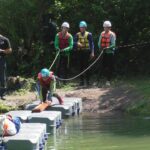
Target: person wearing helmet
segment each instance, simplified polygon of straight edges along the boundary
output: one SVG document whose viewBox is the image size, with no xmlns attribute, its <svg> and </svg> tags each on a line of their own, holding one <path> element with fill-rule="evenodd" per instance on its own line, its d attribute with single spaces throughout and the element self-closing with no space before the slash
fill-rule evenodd
<svg viewBox="0 0 150 150">
<path fill-rule="evenodd" d="M 104 50 L 102 62 L 102 69 L 104 76 L 106 76 L 107 79 L 106 84 L 108 86 L 110 86 L 110 81 L 112 77 L 114 65 L 114 61 L 113 60 L 114 54 L 116 43 L 116 37 L 115 33 L 111 31 L 111 26 L 112 26 L 110 21 L 104 21 L 103 25 L 104 29 L 104 31 L 100 34 L 98 42 L 98 46 L 100 50 Z"/>
<path fill-rule="evenodd" d="M 51 104 L 52 98 L 52 96 L 56 97 L 59 101 L 60 104 L 63 104 L 63 100 L 56 92 L 55 94 L 56 86 L 56 78 L 53 72 L 48 70 L 47 68 L 43 68 L 38 74 L 38 85 L 37 83 L 38 90 L 37 90 L 39 95 L 42 102 L 49 102 L 47 103 Z"/>
<path fill-rule="evenodd" d="M 73 39 L 72 35 L 67 31 L 69 30 L 70 26 L 68 22 L 64 22 L 63 24 L 62 22 L 61 28 L 61 32 L 57 33 L 56 37 L 55 38 L 55 44 L 54 42 L 55 48 L 56 50 L 60 50 L 60 57 L 58 66 L 57 75 L 62 78 L 67 78 L 69 65 L 69 59 L 70 53 L 73 47 Z"/>
<path fill-rule="evenodd" d="M 5 57 L 12 52 L 12 50 L 9 39 L 5 37 L 2 35 L 0 35 L 0 98 L 3 100 L 5 100 L 4 95 L 6 91 L 6 59 Z"/>
<path fill-rule="evenodd" d="M 80 72 L 81 72 L 89 66 L 90 59 L 94 57 L 94 44 L 93 40 L 92 33 L 91 33 L 87 31 L 86 32 L 87 27 L 87 23 L 85 21 L 81 21 L 79 24 L 80 33 L 79 31 L 75 36 L 74 40 L 75 46 L 76 51 L 79 62 L 80 68 Z M 89 73 L 91 72 L 87 71 L 85 74 L 80 77 L 80 86 L 84 85 L 84 77 L 86 80 L 87 85 L 89 85 L 89 75 L 90 77 Z"/>
</svg>

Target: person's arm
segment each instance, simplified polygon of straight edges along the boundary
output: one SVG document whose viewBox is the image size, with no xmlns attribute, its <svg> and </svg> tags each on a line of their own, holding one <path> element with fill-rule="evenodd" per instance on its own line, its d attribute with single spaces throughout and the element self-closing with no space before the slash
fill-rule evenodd
<svg viewBox="0 0 150 150">
<path fill-rule="evenodd" d="M 10 54 L 12 51 L 12 50 L 9 40 L 7 38 L 4 40 L 5 46 L 7 48 L 3 49 L 0 49 L 2 53 L 6 54 Z"/>
<path fill-rule="evenodd" d="M 101 34 L 100 34 L 98 42 L 98 48 L 101 49 L 101 38 L 102 38 Z"/>
<path fill-rule="evenodd" d="M 92 33 L 89 33 L 88 35 L 88 39 L 91 52 L 94 52 L 94 44 L 93 40 Z"/>
<path fill-rule="evenodd" d="M 115 48 L 116 44 L 116 38 L 115 34 L 111 34 L 110 40 L 110 44 L 109 48 L 111 49 Z"/>
<path fill-rule="evenodd" d="M 76 49 L 77 47 L 78 38 L 77 34 L 74 36 L 74 45 Z"/>
<path fill-rule="evenodd" d="M 50 91 L 52 95 L 56 90 L 56 79 L 54 75 L 52 76 L 52 80 L 50 84 Z"/>
<path fill-rule="evenodd" d="M 56 50 L 59 50 L 59 41 L 58 34 L 56 34 L 54 44 Z"/>
<path fill-rule="evenodd" d="M 94 57 L 94 44 L 93 40 L 92 33 L 89 33 L 87 38 L 88 38 L 90 49 L 91 53 L 91 57 Z"/>
<path fill-rule="evenodd" d="M 12 53 L 12 48 L 8 48 L 4 50 L 4 54 L 8 54 Z"/>
<path fill-rule="evenodd" d="M 70 45 L 63 50 L 66 52 L 68 52 L 72 50 L 73 46 L 73 38 L 71 34 L 68 40 L 69 44 Z"/>
</svg>

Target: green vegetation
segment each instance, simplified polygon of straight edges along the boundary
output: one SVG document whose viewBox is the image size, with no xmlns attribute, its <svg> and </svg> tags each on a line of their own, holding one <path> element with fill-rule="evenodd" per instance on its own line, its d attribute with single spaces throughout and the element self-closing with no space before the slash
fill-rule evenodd
<svg viewBox="0 0 150 150">
<path fill-rule="evenodd" d="M 79 30 L 78 27 L 79 21 L 84 20 L 88 23 L 88 30 L 92 32 L 94 38 L 95 44 L 95 48 L 97 51 L 97 46 L 98 38 L 100 33 L 103 29 L 102 25 L 104 20 L 111 20 L 113 26 L 113 30 L 117 36 L 117 45 L 121 45 L 135 43 L 139 43 L 149 41 L 150 29 L 149 31 L 150 21 L 150 13 L 149 11 L 150 5 L 149 1 L 145 0 L 141 1 L 142 0 L 91 0 L 49 0 L 7 0 L 0 0 L 0 33 L 6 36 L 10 39 L 13 49 L 13 54 L 8 57 L 9 67 L 9 72 L 14 75 L 22 75 L 31 76 L 36 75 L 39 70 L 44 67 L 49 67 L 52 61 L 55 54 L 54 48 L 50 47 L 49 42 L 45 43 L 43 41 L 49 41 L 49 39 L 43 39 L 43 33 L 44 35 L 43 26 L 44 28 L 43 20 L 43 16 L 50 13 L 54 16 L 56 24 L 60 27 L 61 23 L 64 21 L 68 21 L 71 27 L 70 31 L 73 35 Z M 149 56 L 150 54 L 149 47 L 148 45 L 143 47 L 136 47 L 120 49 L 116 52 L 116 70 L 117 74 L 142 73 L 148 74 L 150 71 L 147 67 L 150 65 Z"/>
<path fill-rule="evenodd" d="M 73 35 L 79 30 L 78 25 L 81 20 L 85 20 L 88 25 L 88 30 L 93 33 L 95 45 L 95 50 L 97 50 L 97 45 L 99 34 L 103 29 L 102 25 L 104 20 L 110 20 L 112 23 L 112 30 L 117 34 L 117 45 L 139 43 L 149 41 L 150 29 L 149 31 L 150 23 L 150 2 L 146 0 L 125 0 L 62 0 L 0 0 L 0 34 L 1 34 L 9 38 L 13 49 L 13 54 L 8 57 L 8 73 L 15 76 L 20 75 L 29 78 L 37 75 L 41 68 L 45 67 L 49 67 L 54 58 L 55 54 L 54 48 L 50 47 L 49 42 L 44 42 L 44 40 L 50 40 L 48 39 L 43 39 L 43 16 L 50 13 L 54 16 L 56 24 L 60 27 L 63 21 L 68 21 L 71 27 L 70 31 Z M 150 68 L 149 70 L 150 63 L 149 58 L 150 54 L 149 45 L 145 45 L 147 46 L 118 49 L 115 56 L 116 58 L 116 74 L 123 76 L 127 76 L 141 74 L 150 74 Z M 150 106 L 150 78 L 141 78 L 138 80 L 137 79 L 127 80 L 125 81 L 139 93 L 144 96 L 129 108 L 126 112 L 137 114 L 137 113 L 144 114 L 149 114 Z M 13 94 L 24 94 L 28 89 L 32 89 L 32 85 L 34 85 L 34 80 L 26 80 L 21 89 Z M 72 66 L 70 74 L 76 71 L 74 67 L 76 64 L 78 57 L 75 61 L 70 63 Z M 65 91 L 72 89 L 72 85 L 70 84 L 64 87 Z M 92 71 L 93 75 L 97 73 L 96 66 Z M 6 110 L 4 106 L 1 106 L 2 110 Z"/>
<path fill-rule="evenodd" d="M 136 78 L 138 77 L 134 78 L 133 78 L 129 80 L 128 78 L 127 83 L 130 87 L 131 87 L 140 95 L 141 95 L 138 100 L 133 101 L 132 105 L 127 108 L 127 112 L 132 114 L 139 115 L 150 115 L 150 78 L 148 77 L 142 77 Z"/>
<path fill-rule="evenodd" d="M 12 92 L 11 95 L 23 95 L 30 91 L 34 91 L 35 89 L 35 83 L 36 83 L 34 79 L 30 78 L 26 78 L 28 79 L 21 77 L 20 80 L 21 88 L 19 88 L 19 89 Z"/>
<path fill-rule="evenodd" d="M 12 110 L 17 109 L 12 106 L 8 106 L 2 103 L 0 103 L 0 114 L 3 113 L 5 113 Z"/>
</svg>

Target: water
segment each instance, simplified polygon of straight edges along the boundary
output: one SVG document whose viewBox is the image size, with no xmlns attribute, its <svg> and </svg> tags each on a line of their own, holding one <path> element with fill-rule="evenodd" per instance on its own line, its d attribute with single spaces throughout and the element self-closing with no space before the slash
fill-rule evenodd
<svg viewBox="0 0 150 150">
<path fill-rule="evenodd" d="M 48 141 L 47 150 L 150 150 L 150 118 L 145 118 L 125 117 L 121 116 L 115 117 L 114 116 L 108 117 L 102 117 L 90 115 L 88 116 L 81 116 L 76 118 L 70 119 L 64 121 L 64 124 L 61 129 L 55 136 L 51 136 Z"/>
</svg>

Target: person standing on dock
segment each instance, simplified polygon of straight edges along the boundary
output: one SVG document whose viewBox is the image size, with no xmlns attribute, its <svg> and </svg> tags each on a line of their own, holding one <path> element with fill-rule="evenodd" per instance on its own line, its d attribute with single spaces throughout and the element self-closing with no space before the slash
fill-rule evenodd
<svg viewBox="0 0 150 150">
<path fill-rule="evenodd" d="M 114 69 L 114 54 L 116 43 L 116 37 L 115 33 L 111 31 L 111 26 L 112 26 L 110 21 L 104 21 L 103 26 L 104 27 L 104 31 L 100 34 L 98 42 L 98 46 L 100 50 L 104 50 L 102 60 L 102 69 L 98 69 L 101 70 L 102 70 L 102 74 L 105 76 L 106 76 L 107 81 L 106 82 L 106 86 L 110 86 L 110 81 L 111 81 Z"/>
<path fill-rule="evenodd" d="M 89 66 L 90 61 L 94 56 L 94 44 L 93 40 L 92 33 L 91 33 L 87 31 L 86 32 L 87 27 L 87 23 L 85 21 L 81 21 L 79 24 L 79 26 L 80 32 L 79 32 L 75 35 L 75 39 L 74 40 L 76 52 L 79 62 L 80 68 L 80 72 L 81 72 Z M 87 71 L 85 74 L 80 77 L 80 84 L 78 85 L 83 86 L 84 84 L 84 78 L 85 76 L 87 87 L 89 84 L 90 71 Z"/>
<path fill-rule="evenodd" d="M 54 45 L 55 45 L 55 49 L 59 51 L 60 49 L 60 55 L 59 62 L 58 66 L 57 75 L 62 78 L 67 78 L 68 76 L 69 63 L 70 53 L 73 47 L 73 38 L 72 36 L 68 31 L 70 27 L 69 23 L 68 22 L 64 22 L 63 24 L 62 22 L 61 28 L 61 32 L 57 33 L 57 36 L 56 34 Z M 64 84 L 66 83 L 64 80 Z"/>
<path fill-rule="evenodd" d="M 0 36 L 0 98 L 3 100 L 5 100 L 4 95 L 6 91 L 6 59 L 5 57 L 12 52 L 12 49 L 10 44 L 9 39 L 1 35 Z"/>
</svg>

